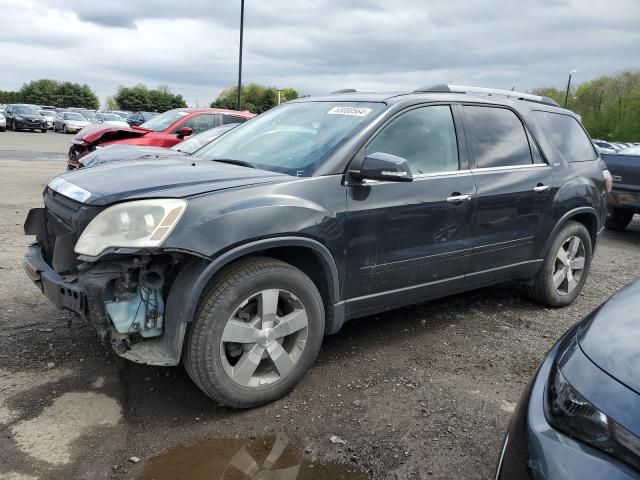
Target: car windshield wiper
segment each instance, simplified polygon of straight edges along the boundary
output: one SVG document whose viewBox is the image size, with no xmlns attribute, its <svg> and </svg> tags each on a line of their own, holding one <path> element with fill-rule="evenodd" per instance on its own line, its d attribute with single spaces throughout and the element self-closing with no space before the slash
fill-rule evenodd
<svg viewBox="0 0 640 480">
<path fill-rule="evenodd" d="M 252 168 L 256 168 L 253 164 L 241 160 L 222 158 L 217 158 L 212 160 L 216 162 L 224 163 Z"/>
</svg>

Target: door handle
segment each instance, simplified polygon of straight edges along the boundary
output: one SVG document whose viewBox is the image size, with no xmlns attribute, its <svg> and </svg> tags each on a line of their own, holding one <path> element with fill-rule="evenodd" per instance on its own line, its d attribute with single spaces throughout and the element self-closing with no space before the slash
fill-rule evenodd
<svg viewBox="0 0 640 480">
<path fill-rule="evenodd" d="M 549 189 L 550 187 L 551 186 L 541 184 L 534 187 L 533 191 L 538 193 L 543 192 Z"/>
<path fill-rule="evenodd" d="M 449 203 L 457 203 L 465 201 L 469 201 L 471 199 L 471 195 L 465 194 L 462 195 L 458 194 L 456 195 L 452 195 L 445 200 Z"/>
</svg>

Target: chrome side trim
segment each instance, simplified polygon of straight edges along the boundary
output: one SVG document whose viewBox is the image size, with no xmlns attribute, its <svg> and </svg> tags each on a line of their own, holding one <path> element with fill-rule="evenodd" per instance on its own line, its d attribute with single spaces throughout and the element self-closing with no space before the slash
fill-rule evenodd
<svg viewBox="0 0 640 480">
<path fill-rule="evenodd" d="M 434 178 L 465 176 L 470 175 L 473 171 L 466 169 L 465 170 L 461 170 L 444 172 L 440 172 L 423 174 L 419 174 L 413 175 L 413 181 L 418 180 Z M 408 182 L 403 182 L 385 181 L 369 179 L 364 179 L 360 185 L 374 185 L 378 184 L 401 183 L 410 183 Z"/>
<path fill-rule="evenodd" d="M 493 167 L 487 167 L 477 168 L 471 169 L 471 172 L 480 174 L 485 173 L 497 172 L 501 171 L 518 170 L 534 169 L 543 168 L 551 168 L 546 164 L 542 164 L 538 163 L 540 164 L 522 165 L 507 166 Z"/>
</svg>

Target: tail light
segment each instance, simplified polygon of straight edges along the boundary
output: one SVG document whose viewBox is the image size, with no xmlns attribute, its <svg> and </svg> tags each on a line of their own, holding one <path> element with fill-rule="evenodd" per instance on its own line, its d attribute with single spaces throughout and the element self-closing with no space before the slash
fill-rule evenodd
<svg viewBox="0 0 640 480">
<path fill-rule="evenodd" d="M 607 169 L 603 170 L 603 174 L 605 182 L 606 192 L 611 192 L 613 185 L 613 179 L 611 173 Z"/>
</svg>

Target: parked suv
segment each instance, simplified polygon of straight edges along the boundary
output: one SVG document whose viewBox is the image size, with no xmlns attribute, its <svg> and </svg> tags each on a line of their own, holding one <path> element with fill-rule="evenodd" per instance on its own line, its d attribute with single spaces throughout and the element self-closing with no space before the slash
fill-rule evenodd
<svg viewBox="0 0 640 480">
<path fill-rule="evenodd" d="M 540 96 L 442 85 L 404 94 L 345 93 L 293 101 L 262 114 L 190 156 L 115 163 L 65 174 L 52 180 L 44 191 L 44 207 L 30 210 L 24 232 L 37 237 L 25 256 L 26 273 L 56 306 L 76 312 L 93 324 L 119 355 L 134 361 L 154 365 L 175 365 L 182 361 L 194 382 L 213 399 L 233 407 L 251 407 L 274 400 L 291 389 L 315 360 L 324 335 L 337 333 L 347 320 L 508 280 L 521 280 L 534 300 L 552 308 L 570 304 L 583 288 L 606 213 L 606 193 L 611 178 L 576 116 Z"/>
</svg>

